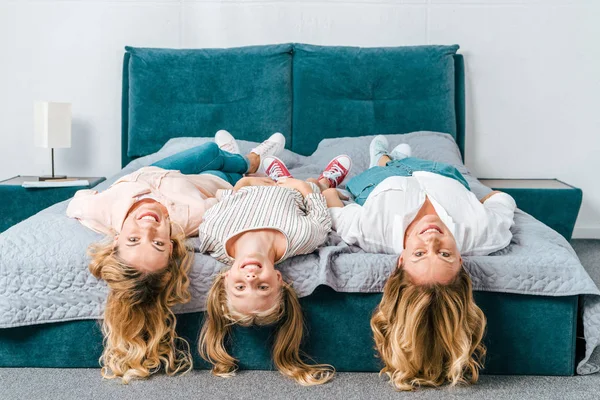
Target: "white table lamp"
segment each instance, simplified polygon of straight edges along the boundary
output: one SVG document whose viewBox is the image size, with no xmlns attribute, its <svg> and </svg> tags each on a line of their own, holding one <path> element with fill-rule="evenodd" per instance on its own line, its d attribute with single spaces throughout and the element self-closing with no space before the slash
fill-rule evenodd
<svg viewBox="0 0 600 400">
<path fill-rule="evenodd" d="M 54 174 L 54 148 L 71 148 L 71 103 L 45 102 L 35 102 L 34 107 L 35 147 L 51 148 L 52 170 L 52 175 L 41 177 L 38 180 L 65 179 L 67 176 L 58 176 Z"/>
</svg>

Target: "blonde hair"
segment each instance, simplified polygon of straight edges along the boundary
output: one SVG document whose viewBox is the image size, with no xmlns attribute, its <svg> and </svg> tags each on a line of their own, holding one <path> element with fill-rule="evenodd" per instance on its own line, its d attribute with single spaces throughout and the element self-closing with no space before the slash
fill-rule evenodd
<svg viewBox="0 0 600 400">
<path fill-rule="evenodd" d="M 185 244 L 185 235 L 179 235 L 172 238 L 173 248 L 167 267 L 155 273 L 146 273 L 127 265 L 118 255 L 118 250 L 113 243 L 113 238 L 91 245 L 87 253 L 93 258 L 88 268 L 96 278 L 105 280 L 109 288 L 102 326 L 104 337 L 104 351 L 100 358 L 101 373 L 104 378 L 111 379 L 120 377 L 123 383 L 127 383 L 133 378 L 145 378 L 162 367 L 169 376 L 192 369 L 192 359 L 188 342 L 176 334 L 176 318 L 171 309 L 172 305 L 189 302 L 190 298 L 188 273 L 191 267 L 192 257 Z"/>
<path fill-rule="evenodd" d="M 486 350 L 481 341 L 486 327 L 486 319 L 482 311 L 473 300 L 471 278 L 462 267 L 456 278 L 448 285 L 415 285 L 400 265 L 387 281 L 384 288 L 383 297 L 371 320 L 371 327 L 374 334 L 375 344 L 384 365 L 381 372 L 388 375 L 393 386 L 399 390 L 412 390 L 420 386 L 439 386 L 448 381 L 451 386 L 477 382 Z"/>
<path fill-rule="evenodd" d="M 257 325 L 261 326 L 279 323 L 276 334 L 272 351 L 273 361 L 277 370 L 284 375 L 293 379 L 298 383 L 305 386 L 317 385 L 325 383 L 332 379 L 335 371 L 331 365 L 323 364 L 315 364 L 311 365 L 304 362 L 301 356 L 300 347 L 303 334 L 303 317 L 301 308 L 297 295 L 291 286 L 284 282 L 282 288 L 280 300 L 274 307 L 261 313 L 247 315 L 237 312 L 228 304 L 224 281 L 224 275 L 220 274 L 213 283 L 208 294 L 207 305 L 207 314 L 200 334 L 199 345 L 199 352 L 202 357 L 213 365 L 212 372 L 215 376 L 228 377 L 234 376 L 237 369 L 236 361 L 227 351 L 225 347 L 225 340 L 234 324 L 245 326 Z"/>
</svg>

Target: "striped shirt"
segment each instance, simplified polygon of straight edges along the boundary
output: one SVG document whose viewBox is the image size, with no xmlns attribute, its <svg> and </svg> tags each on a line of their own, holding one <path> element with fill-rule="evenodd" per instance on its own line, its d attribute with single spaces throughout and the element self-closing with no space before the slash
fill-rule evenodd
<svg viewBox="0 0 600 400">
<path fill-rule="evenodd" d="M 261 229 L 272 229 L 280 231 L 286 237 L 287 245 L 285 253 L 276 263 L 280 263 L 286 259 L 295 255 L 310 253 L 326 241 L 328 234 L 331 230 L 331 219 L 324 196 L 320 193 L 315 185 L 311 184 L 314 192 L 309 194 L 304 198 L 301 193 L 296 190 L 277 186 L 253 186 L 243 187 L 236 192 L 229 190 L 222 191 L 221 201 L 206 211 L 199 229 L 200 252 L 206 252 L 221 262 L 232 265 L 235 260 L 226 252 L 226 245 L 229 239 L 246 231 Z"/>
</svg>

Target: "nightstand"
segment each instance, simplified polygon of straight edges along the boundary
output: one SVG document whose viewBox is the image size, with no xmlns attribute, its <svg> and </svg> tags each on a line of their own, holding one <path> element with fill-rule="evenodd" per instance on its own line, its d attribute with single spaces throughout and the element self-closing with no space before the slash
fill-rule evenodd
<svg viewBox="0 0 600 400">
<path fill-rule="evenodd" d="M 518 208 L 530 214 L 559 233 L 570 241 L 582 200 L 582 190 L 555 179 L 479 179 L 481 183 L 493 189 L 505 192 L 511 195 L 515 200 Z"/>
<path fill-rule="evenodd" d="M 105 180 L 105 177 L 80 178 L 75 178 L 88 180 L 90 184 L 86 186 L 54 188 L 46 188 L 26 189 L 21 186 L 24 181 L 37 181 L 38 177 L 30 176 L 18 176 L 0 182 L 0 233 L 42 210 L 54 204 L 70 198 L 80 189 L 88 189 L 93 187 Z"/>
</svg>

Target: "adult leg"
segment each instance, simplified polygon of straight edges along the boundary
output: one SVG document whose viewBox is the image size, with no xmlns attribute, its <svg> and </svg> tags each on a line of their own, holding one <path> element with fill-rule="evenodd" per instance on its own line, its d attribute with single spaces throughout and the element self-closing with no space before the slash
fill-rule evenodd
<svg viewBox="0 0 600 400">
<path fill-rule="evenodd" d="M 470 190 L 468 183 L 461 173 L 453 166 L 445 163 L 427 160 L 411 157 L 405 157 L 401 159 L 393 159 L 384 153 L 378 160 L 371 161 L 378 166 L 372 167 L 347 182 L 346 187 L 355 198 L 355 201 L 362 206 L 375 187 L 385 179 L 392 176 L 412 176 L 413 172 L 420 171 L 425 171 L 434 173 L 457 180 L 468 190 Z"/>
<path fill-rule="evenodd" d="M 408 172 L 390 168 L 387 167 L 387 164 L 392 161 L 392 155 L 388 151 L 389 144 L 386 138 L 382 135 L 377 135 L 372 140 L 369 147 L 370 163 L 369 169 L 349 180 L 346 185 L 346 189 L 351 193 L 359 205 L 363 205 L 370 194 L 379 183 L 385 179 L 392 176 L 411 176 Z M 406 145 L 400 147 L 405 150 L 404 147 L 408 147 L 408 152 L 410 152 L 410 146 Z"/>
<path fill-rule="evenodd" d="M 236 184 L 243 176 L 242 174 L 234 173 L 228 173 L 220 171 L 214 170 L 210 170 L 202 172 L 202 174 L 210 174 L 218 177 L 225 180 L 233 186 L 237 185 Z"/>
<path fill-rule="evenodd" d="M 346 185 L 346 189 L 353 195 L 356 203 L 363 205 L 372 191 L 374 190 L 377 185 L 387 178 L 394 176 L 410 176 L 410 172 L 403 168 L 397 168 L 389 167 L 389 164 L 393 162 L 388 156 L 384 155 L 377 161 L 378 165 L 370 168 L 349 180 Z"/>
<path fill-rule="evenodd" d="M 220 149 L 215 142 L 210 142 L 178 153 L 163 159 L 151 165 L 166 169 L 178 170 L 184 174 L 198 174 L 208 171 L 219 171 L 227 173 L 242 174 L 248 172 L 249 166 L 248 160 L 244 157 L 238 154 L 229 153 Z"/>
<path fill-rule="evenodd" d="M 377 164 L 378 166 L 382 167 L 386 166 L 388 162 L 392 161 L 392 159 L 387 155 L 383 155 L 379 160 Z"/>
<path fill-rule="evenodd" d="M 470 191 L 470 186 L 462 174 L 452 165 L 441 162 L 422 159 L 411 157 L 410 157 L 399 160 L 393 160 L 386 163 L 386 167 L 396 169 L 403 173 L 408 172 L 411 176 L 414 172 L 421 171 L 430 172 L 456 180 L 463 185 L 466 189 Z"/>
</svg>

